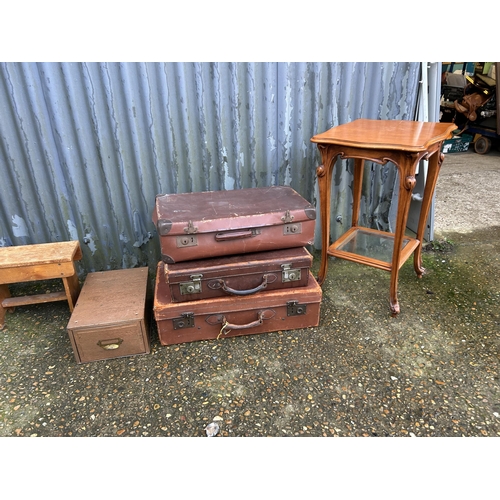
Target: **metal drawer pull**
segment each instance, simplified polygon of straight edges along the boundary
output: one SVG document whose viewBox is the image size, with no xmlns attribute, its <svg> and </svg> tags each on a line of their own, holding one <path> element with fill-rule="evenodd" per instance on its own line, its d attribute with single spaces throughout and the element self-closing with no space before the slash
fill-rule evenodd
<svg viewBox="0 0 500 500">
<path fill-rule="evenodd" d="M 123 341 L 123 339 L 118 338 L 116 339 L 107 340 L 101 341 L 101 340 L 97 342 L 98 346 L 105 350 L 113 350 L 118 349 Z"/>
<path fill-rule="evenodd" d="M 258 292 L 266 288 L 268 283 L 271 283 L 276 280 L 276 276 L 271 274 L 264 274 L 263 279 L 261 284 L 254 288 L 245 290 L 238 290 L 228 287 L 223 279 L 218 279 L 213 281 L 208 284 L 209 288 L 214 289 L 221 289 L 225 292 L 232 295 L 239 295 L 241 296 L 246 295 L 250 295 Z"/>
</svg>

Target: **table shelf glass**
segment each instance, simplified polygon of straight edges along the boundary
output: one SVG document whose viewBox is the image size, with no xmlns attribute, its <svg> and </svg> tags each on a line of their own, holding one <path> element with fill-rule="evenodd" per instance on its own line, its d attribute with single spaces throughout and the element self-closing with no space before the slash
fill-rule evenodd
<svg viewBox="0 0 500 500">
<path fill-rule="evenodd" d="M 394 234 L 387 232 L 366 228 L 356 226 L 351 228 L 333 244 L 329 247 L 328 254 L 336 257 L 361 263 L 386 270 L 392 270 L 392 263 L 394 247 Z M 404 263 L 418 245 L 419 241 L 406 235 L 403 239 L 401 247 L 401 265 Z"/>
</svg>

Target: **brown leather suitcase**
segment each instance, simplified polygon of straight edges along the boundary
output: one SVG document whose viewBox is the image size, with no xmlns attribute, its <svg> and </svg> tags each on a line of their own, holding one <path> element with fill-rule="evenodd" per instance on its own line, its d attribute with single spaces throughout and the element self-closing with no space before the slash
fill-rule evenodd
<svg viewBox="0 0 500 500">
<path fill-rule="evenodd" d="M 307 285 L 313 257 L 305 247 L 300 247 L 280 250 L 198 260 L 164 265 L 164 279 L 169 285 L 172 302 L 181 302 L 226 296 L 246 296 L 271 290 L 298 287 Z"/>
<path fill-rule="evenodd" d="M 172 264 L 177 262 L 279 249 L 305 246 L 313 243 L 316 211 L 311 204 L 290 187 L 284 186 L 263 187 L 227 191 L 213 191 L 193 193 L 157 195 L 152 219 L 156 226 L 159 235 L 162 259 L 166 263 Z"/>
<path fill-rule="evenodd" d="M 165 263 L 159 262 L 157 270 L 153 307 L 160 343 L 164 345 L 169 345 L 204 340 L 222 340 L 228 337 L 266 333 L 279 331 L 314 327 L 319 324 L 320 306 L 323 292 L 312 274 L 309 275 L 307 286 L 262 292 L 256 295 L 237 297 L 223 297 L 178 303 L 172 303 L 169 286 L 163 278 Z"/>
</svg>

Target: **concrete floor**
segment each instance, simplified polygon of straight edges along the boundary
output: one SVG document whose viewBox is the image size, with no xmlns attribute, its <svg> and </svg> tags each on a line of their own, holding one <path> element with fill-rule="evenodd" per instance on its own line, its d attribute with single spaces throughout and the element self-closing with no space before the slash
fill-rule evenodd
<svg viewBox="0 0 500 500">
<path fill-rule="evenodd" d="M 214 421 L 219 427 L 218 437 L 242 436 L 500 436 L 499 344 L 500 340 L 499 286 L 500 248 L 500 155 L 497 151 L 485 156 L 469 153 L 447 154 L 436 189 L 435 242 L 423 255 L 428 273 L 417 280 L 410 261 L 401 268 L 399 284 L 400 316 L 391 318 L 388 307 L 389 273 L 343 261 L 331 259 L 323 293 L 320 324 L 315 328 L 199 342 L 167 347 L 161 346 L 152 320 L 151 354 L 76 365 L 66 328 L 70 315 L 64 302 L 18 308 L 7 320 L 7 327 L 0 334 L 0 436 L 168 436 L 187 437 L 206 436 L 205 427 Z"/>
<path fill-rule="evenodd" d="M 76 496 L 129 499 L 164 494 L 174 490 L 216 499 L 230 491 L 246 499 L 258 494 L 266 498 L 329 498 L 339 490 L 351 498 L 365 498 L 376 492 L 386 498 L 493 498 L 498 490 L 497 438 L 500 434 L 499 346 L 500 342 L 500 214 L 500 156 L 496 151 L 484 157 L 470 152 L 447 155 L 436 190 L 435 239 L 423 255 L 427 273 L 418 281 L 409 262 L 401 269 L 399 283 L 400 316 L 391 318 L 388 307 L 389 273 L 339 260 L 330 260 L 319 327 L 166 347 L 160 346 L 152 317 L 151 354 L 76 365 L 66 330 L 70 315 L 64 302 L 19 308 L 7 318 L 7 328 L 0 332 L 0 468 L 5 498 L 20 495 L 56 499 Z M 217 437 L 330 437 L 335 436 L 466 437 L 475 439 L 307 440 L 216 440 L 204 445 L 202 440 L 157 439 L 163 437 L 206 437 L 205 427 L 213 422 L 219 426 Z M 156 437 L 152 440 L 59 440 L 15 439 L 16 437 Z"/>
<path fill-rule="evenodd" d="M 499 173 L 500 163 L 500 152 L 494 149 L 488 155 L 479 155 L 470 150 L 465 153 L 446 154 L 435 191 L 435 230 L 437 235 L 456 232 L 466 234 L 476 230 L 498 227 L 500 223 L 500 177 Z"/>
</svg>

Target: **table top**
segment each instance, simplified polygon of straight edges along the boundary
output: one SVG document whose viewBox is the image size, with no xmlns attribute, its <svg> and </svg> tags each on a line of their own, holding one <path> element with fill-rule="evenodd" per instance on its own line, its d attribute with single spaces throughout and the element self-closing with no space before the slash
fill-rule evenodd
<svg viewBox="0 0 500 500">
<path fill-rule="evenodd" d="M 74 241 L 70 241 L 49 243 L 17 246 L 0 247 L 0 269 L 5 269 L 33 265 L 52 264 L 56 263 L 69 262 L 73 260 L 80 260 L 82 256 L 81 250 L 78 239 Z"/>
<path fill-rule="evenodd" d="M 334 127 L 327 131 L 312 137 L 311 142 L 323 144 L 332 144 L 343 145 L 367 149 L 384 149 L 414 152 L 426 151 L 432 145 L 451 137 L 453 131 L 458 127 L 452 123 L 409 121 L 405 120 L 382 120 L 358 119 L 351 122 Z"/>
</svg>

